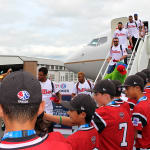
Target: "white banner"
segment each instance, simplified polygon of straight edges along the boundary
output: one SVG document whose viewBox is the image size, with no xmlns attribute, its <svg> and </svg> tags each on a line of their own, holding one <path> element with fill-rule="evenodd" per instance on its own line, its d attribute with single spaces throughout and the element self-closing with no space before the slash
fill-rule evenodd
<svg viewBox="0 0 150 150">
<path fill-rule="evenodd" d="M 62 95 L 71 95 L 72 93 L 73 88 L 74 86 L 74 82 L 58 82 L 60 83 L 54 83 L 57 90 L 58 89 L 59 89 Z"/>
</svg>

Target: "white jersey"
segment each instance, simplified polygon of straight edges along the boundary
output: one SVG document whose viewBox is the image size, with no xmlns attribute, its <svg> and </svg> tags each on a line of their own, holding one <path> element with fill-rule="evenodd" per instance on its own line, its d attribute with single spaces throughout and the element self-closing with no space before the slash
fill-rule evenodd
<svg viewBox="0 0 150 150">
<path fill-rule="evenodd" d="M 50 80 L 48 79 L 47 78 L 46 82 L 40 82 L 41 86 L 42 94 L 42 100 L 45 101 L 45 109 L 46 113 L 51 114 L 53 114 L 53 108 L 52 101 L 50 99 L 52 96 L 52 84 Z M 55 90 L 55 85 L 54 87 L 54 92 Z"/>
<path fill-rule="evenodd" d="M 115 60 L 118 60 L 123 56 L 127 55 L 126 49 L 122 44 L 122 51 L 120 45 L 116 46 L 113 46 L 110 51 L 110 57 L 112 58 L 111 61 L 110 65 L 115 65 L 116 64 Z"/>
<path fill-rule="evenodd" d="M 144 26 L 143 22 L 140 20 L 135 20 L 135 22 L 136 22 L 138 27 L 139 27 L 142 26 L 140 27 Z"/>
<path fill-rule="evenodd" d="M 132 37 L 139 38 L 139 26 L 134 20 L 131 24 L 129 21 L 126 25 L 126 29 L 128 29 L 129 35 Z"/>
<path fill-rule="evenodd" d="M 127 48 L 128 46 L 128 40 L 129 34 L 127 29 L 123 28 L 122 29 L 122 30 L 117 29 L 114 33 L 114 36 L 112 37 L 118 37 L 119 39 L 119 44 L 122 45 Z"/>
<path fill-rule="evenodd" d="M 84 83 L 81 83 L 79 82 L 75 84 L 72 92 L 74 94 L 86 94 L 91 95 L 91 92 L 87 92 L 86 90 L 88 90 L 92 88 L 93 90 L 94 84 L 93 83 L 89 81 L 91 84 L 91 88 L 87 80 L 86 79 Z M 77 86 L 78 83 L 78 88 Z"/>
</svg>

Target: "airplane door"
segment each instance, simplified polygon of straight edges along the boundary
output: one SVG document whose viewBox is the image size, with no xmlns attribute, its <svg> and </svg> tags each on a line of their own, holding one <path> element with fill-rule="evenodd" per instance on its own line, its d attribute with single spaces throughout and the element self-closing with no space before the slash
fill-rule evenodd
<svg viewBox="0 0 150 150">
<path fill-rule="evenodd" d="M 125 25 L 128 21 L 128 17 L 122 17 L 114 19 L 111 21 L 111 34 L 113 35 L 115 30 L 116 30 L 118 22 L 122 22 L 124 26 L 125 26 Z"/>
</svg>

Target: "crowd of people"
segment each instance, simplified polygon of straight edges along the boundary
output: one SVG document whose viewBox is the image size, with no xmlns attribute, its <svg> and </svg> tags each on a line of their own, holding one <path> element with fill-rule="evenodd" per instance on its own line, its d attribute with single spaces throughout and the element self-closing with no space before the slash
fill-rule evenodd
<svg viewBox="0 0 150 150">
<path fill-rule="evenodd" d="M 54 83 L 47 78 L 47 68 L 43 67 L 39 69 L 38 80 L 29 73 L 22 71 L 14 72 L 6 76 L 1 83 L 0 90 L 0 117 L 3 118 L 5 125 L 5 131 L 0 144 L 0 149 L 6 150 L 9 149 L 42 149 L 46 150 L 50 149 L 79 150 L 83 149 L 88 150 L 131 150 L 135 148 L 138 150 L 146 150 L 150 149 L 150 111 L 150 70 L 146 69 L 133 75 L 127 77 L 123 85 L 119 80 L 98 80 L 95 85 L 90 81 L 85 78 L 85 74 L 82 72 L 78 72 L 78 81 L 74 86 L 72 94 L 72 101 L 63 101 L 61 98 L 61 93 L 55 87 Z M 56 102 L 68 109 L 68 117 L 62 116 L 54 116 L 52 105 L 51 97 L 53 97 L 53 93 L 56 93 L 55 97 L 60 100 Z M 60 132 L 53 132 L 53 122 L 68 126 L 78 126 L 71 136 L 65 137 Z M 121 98 L 123 93 L 127 96 L 127 101 L 125 101 Z"/>
<path fill-rule="evenodd" d="M 38 79 L 29 73 L 22 71 L 11 72 L 10 70 L 4 75 L 0 85 L 0 116 L 3 120 L 5 125 L 4 134 L 0 141 L 0 150 L 22 149 L 31 150 L 92 150 L 150 150 L 150 73 L 150 69 L 145 69 L 133 75 L 128 76 L 123 84 L 118 80 L 113 80 L 107 79 L 99 80 L 94 84 L 89 80 L 88 80 L 83 72 L 78 72 L 78 81 L 74 86 L 72 90 L 72 99 L 69 101 L 62 100 L 62 96 L 59 89 L 56 88 L 54 83 L 49 79 L 47 78 L 48 72 L 47 67 L 41 67 L 38 72 Z M 134 40 L 138 39 L 138 36 L 135 30 L 144 29 L 142 22 L 138 19 L 137 14 L 134 14 L 135 20 L 129 15 L 129 21 L 126 26 L 126 30 L 120 21 L 118 24 L 118 29 L 115 31 L 112 43 L 111 55 L 109 58 L 109 62 L 112 58 L 114 60 L 111 65 L 114 66 L 116 62 L 124 60 L 127 55 L 126 49 L 127 47 L 127 42 L 128 38 L 132 46 L 135 46 Z M 61 133 L 53 131 L 53 123 L 55 123 L 71 127 L 76 126 L 76 128 L 71 135 L 64 137 Z M 57 116 L 53 115 L 53 103 L 56 103 L 62 106 L 68 110 L 68 116 Z M 112 72 L 114 68 L 110 67 L 108 72 Z M 134 36 L 130 36 L 132 32 Z"/>
<path fill-rule="evenodd" d="M 142 38 L 143 40 L 146 33 L 147 33 L 147 29 L 146 26 L 144 26 L 143 22 L 138 18 L 138 14 L 134 14 L 134 18 L 133 20 L 133 16 L 129 16 L 128 21 L 124 26 L 122 22 L 118 22 L 118 24 L 117 28 L 114 33 L 112 41 L 111 49 L 110 51 L 110 55 L 108 59 L 108 62 L 110 62 L 110 65 L 107 72 L 108 74 L 112 72 L 113 72 L 114 69 L 116 65 L 116 63 L 121 61 L 125 63 L 127 65 L 128 63 L 127 58 L 128 52 L 131 54 L 135 47 L 135 52 L 137 51 L 139 43 Z M 130 45 L 131 50 L 129 50 L 128 45 Z M 129 52 L 130 51 L 132 52 Z"/>
</svg>

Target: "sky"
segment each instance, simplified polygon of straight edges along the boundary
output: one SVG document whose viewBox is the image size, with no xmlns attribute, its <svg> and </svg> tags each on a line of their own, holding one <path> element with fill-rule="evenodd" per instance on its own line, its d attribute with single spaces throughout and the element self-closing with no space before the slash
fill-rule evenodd
<svg viewBox="0 0 150 150">
<path fill-rule="evenodd" d="M 112 19 L 132 15 L 135 13 L 138 13 L 141 20 L 150 20 L 149 0 L 87 0 L 0 0 L 0 55 L 17 55 L 26 56 L 41 57 L 55 59 L 59 60 L 66 61 L 69 56 L 78 51 L 85 45 L 89 43 L 94 37 L 110 30 L 110 23 Z"/>
</svg>

